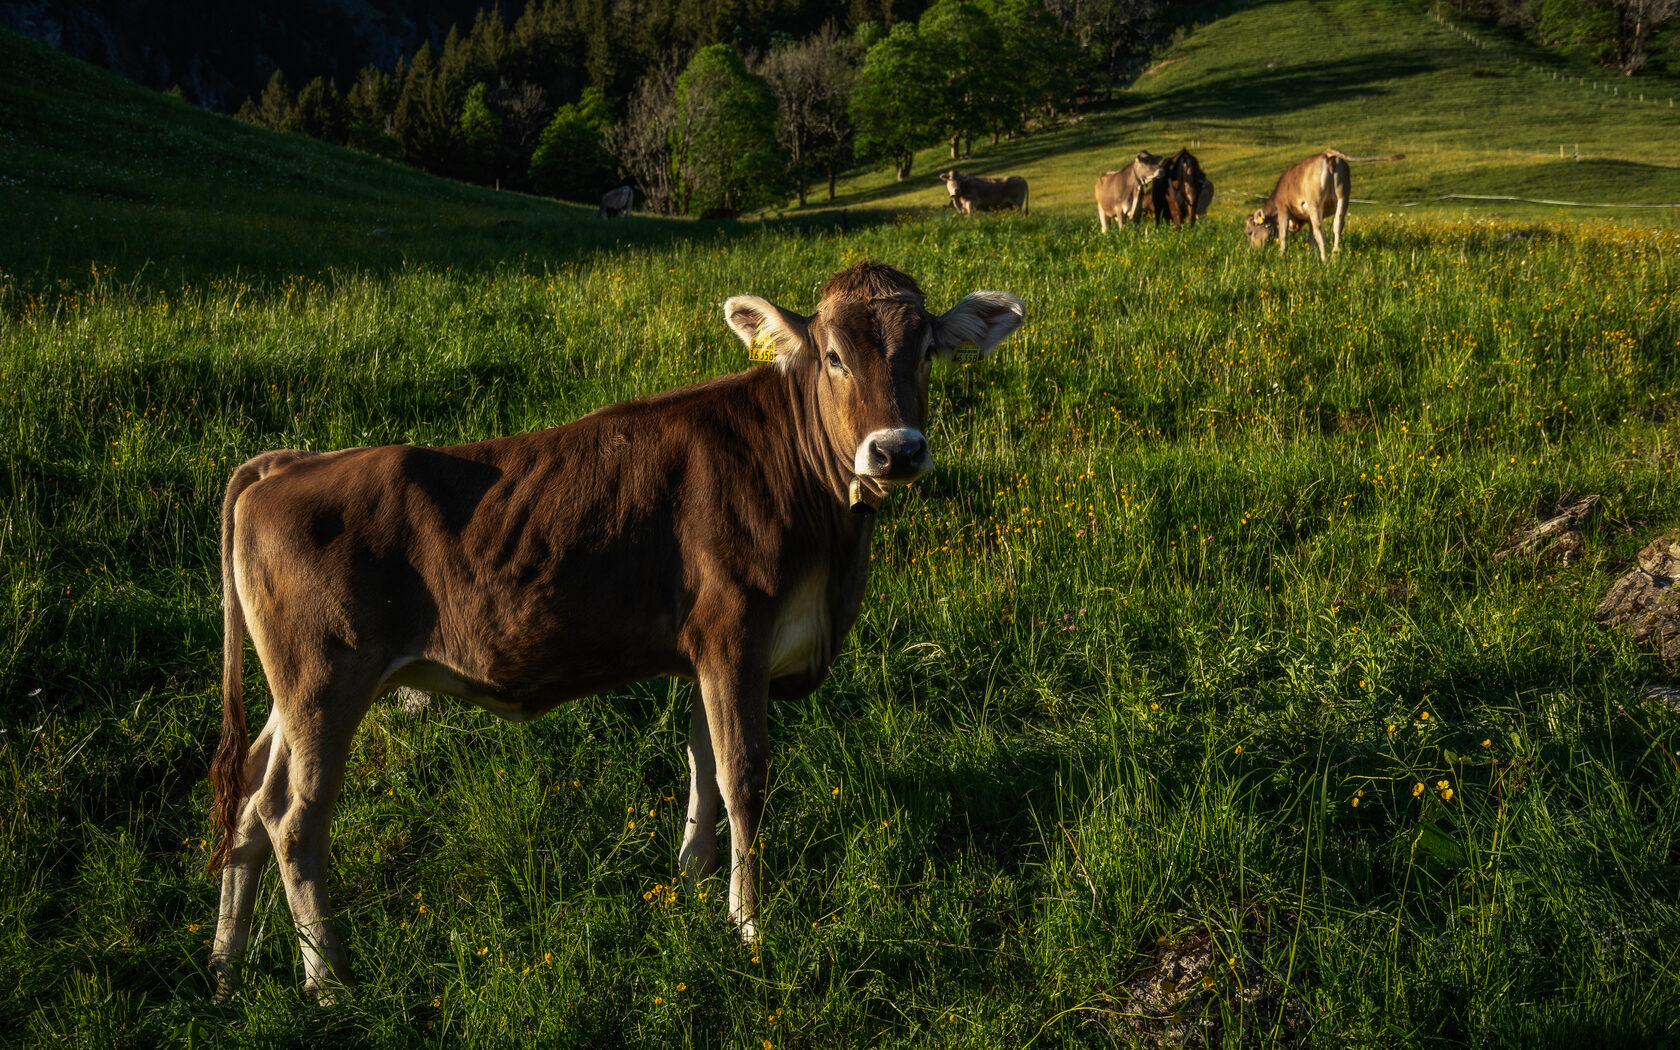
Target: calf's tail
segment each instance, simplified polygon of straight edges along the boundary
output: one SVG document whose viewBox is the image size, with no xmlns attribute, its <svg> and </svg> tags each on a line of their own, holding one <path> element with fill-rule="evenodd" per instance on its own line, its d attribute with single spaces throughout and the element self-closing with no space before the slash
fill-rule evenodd
<svg viewBox="0 0 1680 1050">
<path fill-rule="evenodd" d="M 223 869 L 233 845 L 238 816 L 246 791 L 246 771 L 249 743 L 243 700 L 243 677 L 245 618 L 235 578 L 233 559 L 236 504 L 244 490 L 276 469 L 307 454 L 289 451 L 267 453 L 248 461 L 236 470 L 228 485 L 224 499 L 220 551 L 224 617 L 223 676 L 223 722 L 219 741 L 210 766 L 210 777 L 215 793 L 212 816 L 220 837 L 208 865 L 208 873 L 213 877 Z"/>
</svg>

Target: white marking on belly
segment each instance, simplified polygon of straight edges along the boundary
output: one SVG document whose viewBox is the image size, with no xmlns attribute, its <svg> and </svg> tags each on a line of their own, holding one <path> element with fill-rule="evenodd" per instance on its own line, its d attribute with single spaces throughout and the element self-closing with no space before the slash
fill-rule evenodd
<svg viewBox="0 0 1680 1050">
<path fill-rule="evenodd" d="M 783 603 L 776 622 L 772 650 L 770 676 L 774 678 L 797 673 L 815 673 L 828 658 L 831 625 L 827 596 L 827 573 L 817 570 L 800 582 Z"/>
</svg>

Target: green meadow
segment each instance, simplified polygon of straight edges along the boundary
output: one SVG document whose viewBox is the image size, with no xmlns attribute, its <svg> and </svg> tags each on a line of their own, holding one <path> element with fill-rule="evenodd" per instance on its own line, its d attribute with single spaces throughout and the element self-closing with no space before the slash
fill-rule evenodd
<svg viewBox="0 0 1680 1050">
<path fill-rule="evenodd" d="M 1673 124 L 1576 90 L 1556 129 L 1550 101 L 1502 76 L 1471 76 L 1442 56 L 1474 46 L 1409 4 L 1285 2 L 1248 6 L 1195 30 L 1162 55 L 1176 60 L 1070 128 L 976 153 L 999 171 L 1037 155 L 1044 195 L 1026 218 L 941 213 L 932 180 L 915 189 L 862 173 L 843 186 L 845 214 L 706 224 L 641 217 L 599 225 L 588 210 L 431 180 L 408 169 L 237 125 L 0 35 L 0 1046 L 1576 1047 L 1680 1044 L 1680 723 L 1648 692 L 1673 676 L 1653 652 L 1591 618 L 1647 541 L 1680 524 L 1680 233 L 1672 215 L 1356 206 L 1342 254 L 1251 252 L 1240 235 L 1243 192 L 1263 192 L 1286 160 L 1331 145 L 1431 158 L 1355 171 L 1355 195 L 1405 200 L 1557 164 L 1518 155 L 1524 120 L 1553 155 L 1563 123 L 1576 121 L 1584 154 L 1628 160 L 1647 182 L 1577 181 L 1555 196 L 1626 201 L 1678 199 Z M 211 837 L 207 761 L 221 726 L 218 525 L 223 486 L 242 459 L 272 447 L 442 444 L 561 424 L 596 407 L 749 366 L 721 301 L 749 291 L 804 312 L 827 275 L 861 257 L 911 272 L 942 311 L 977 287 L 1016 293 L 1028 319 L 988 362 L 936 373 L 930 395 L 935 471 L 882 507 L 870 596 L 830 679 L 812 698 L 771 708 L 774 751 L 764 844 L 768 902 L 761 942 L 743 948 L 727 917 L 722 880 L 690 884 L 675 871 L 685 792 L 690 683 L 658 680 L 565 707 L 523 727 L 442 698 L 417 714 L 380 703 L 362 726 L 337 812 L 330 888 L 358 987 L 323 1008 L 300 995 L 296 938 L 273 870 L 266 876 L 243 991 L 224 1006 L 205 971 L 218 887 L 203 874 Z M 1209 222 L 1100 235 L 1084 197 L 1093 174 L 1136 142 L 1166 148 L 1196 139 L 1214 180 L 1230 187 Z M 1579 553 L 1497 553 L 1564 504 L 1593 494 Z M 1151 1013 L 1131 991 L 1172 977 L 1167 956 L 1197 943 L 1218 949 L 1176 989 L 1178 1019 Z M 1273 51 L 1284 83 L 1320 100 L 1269 116 L 1241 72 Z M 1346 67 L 1365 39 L 1382 89 L 1350 98 L 1295 67 Z M 1433 118 L 1429 101 L 1484 91 L 1470 131 Z M 1196 116 L 1165 104 L 1224 83 L 1228 107 Z M 247 661 L 253 725 L 267 713 L 262 675 Z M 1374 40 L 1421 58 L 1390 70 Z"/>
</svg>

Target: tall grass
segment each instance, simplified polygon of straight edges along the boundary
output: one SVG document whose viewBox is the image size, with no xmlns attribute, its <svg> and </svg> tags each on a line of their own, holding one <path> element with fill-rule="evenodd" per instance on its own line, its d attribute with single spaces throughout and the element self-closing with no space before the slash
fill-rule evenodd
<svg viewBox="0 0 1680 1050">
<path fill-rule="evenodd" d="M 1337 262 L 1246 251 L 1230 223 L 1105 240 L 1083 219 L 906 222 L 845 235 L 771 230 L 721 242 L 602 249 L 575 262 L 228 278 L 166 293 L 114 281 L 57 301 L 15 300 L 0 346 L 0 968 L 0 1038 L 12 1042 L 650 1045 L 1125 1045 L 1111 996 L 1157 947 L 1197 929 L 1258 932 L 1262 964 L 1302 999 L 1315 1046 L 1560 1046 L 1671 1041 L 1680 1006 L 1676 725 L 1641 687 L 1666 675 L 1657 659 L 1588 615 L 1640 545 L 1678 519 L 1675 231 L 1590 224 L 1369 221 Z M 208 826 L 204 763 L 219 725 L 216 512 L 234 464 L 262 448 L 453 442 L 556 424 L 603 404 L 746 366 L 719 315 L 724 296 L 748 291 L 806 310 L 822 277 L 861 256 L 914 273 L 937 309 L 982 286 L 1021 295 L 1028 322 L 991 362 L 936 376 L 930 435 L 937 471 L 883 508 L 870 599 L 830 682 L 811 699 L 774 707 L 766 939 L 746 951 L 728 926 L 722 883 L 675 876 L 689 685 L 661 680 L 572 705 L 527 727 L 446 702 L 415 718 L 380 706 L 359 735 L 335 828 L 332 894 L 362 986 L 337 1007 L 306 1005 L 278 880 L 264 884 L 245 992 L 227 1007 L 205 1003 L 215 888 L 201 876 Z M 1577 560 L 1494 555 L 1512 533 L 1583 493 L 1603 496 Z M 1272 1025 L 1234 1008 L 1233 1044 Z M 260 720 L 266 695 L 253 660 L 248 698 Z"/>
</svg>

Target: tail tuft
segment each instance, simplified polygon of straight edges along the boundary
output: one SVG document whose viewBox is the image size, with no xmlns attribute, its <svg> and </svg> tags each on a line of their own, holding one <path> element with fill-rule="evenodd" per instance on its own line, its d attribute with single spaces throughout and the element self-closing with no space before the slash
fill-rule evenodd
<svg viewBox="0 0 1680 1050">
<path fill-rule="evenodd" d="M 309 453 L 286 450 L 266 453 L 242 464 L 230 479 L 224 500 L 221 541 L 221 566 L 224 618 L 223 721 L 220 738 L 210 765 L 209 775 L 216 795 L 211 816 L 220 834 L 206 870 L 213 878 L 224 868 L 234 844 L 238 816 L 246 796 L 246 768 L 249 750 L 249 738 L 243 702 L 243 674 L 245 619 L 234 575 L 233 558 L 236 508 L 240 496 L 251 484 Z"/>
</svg>

